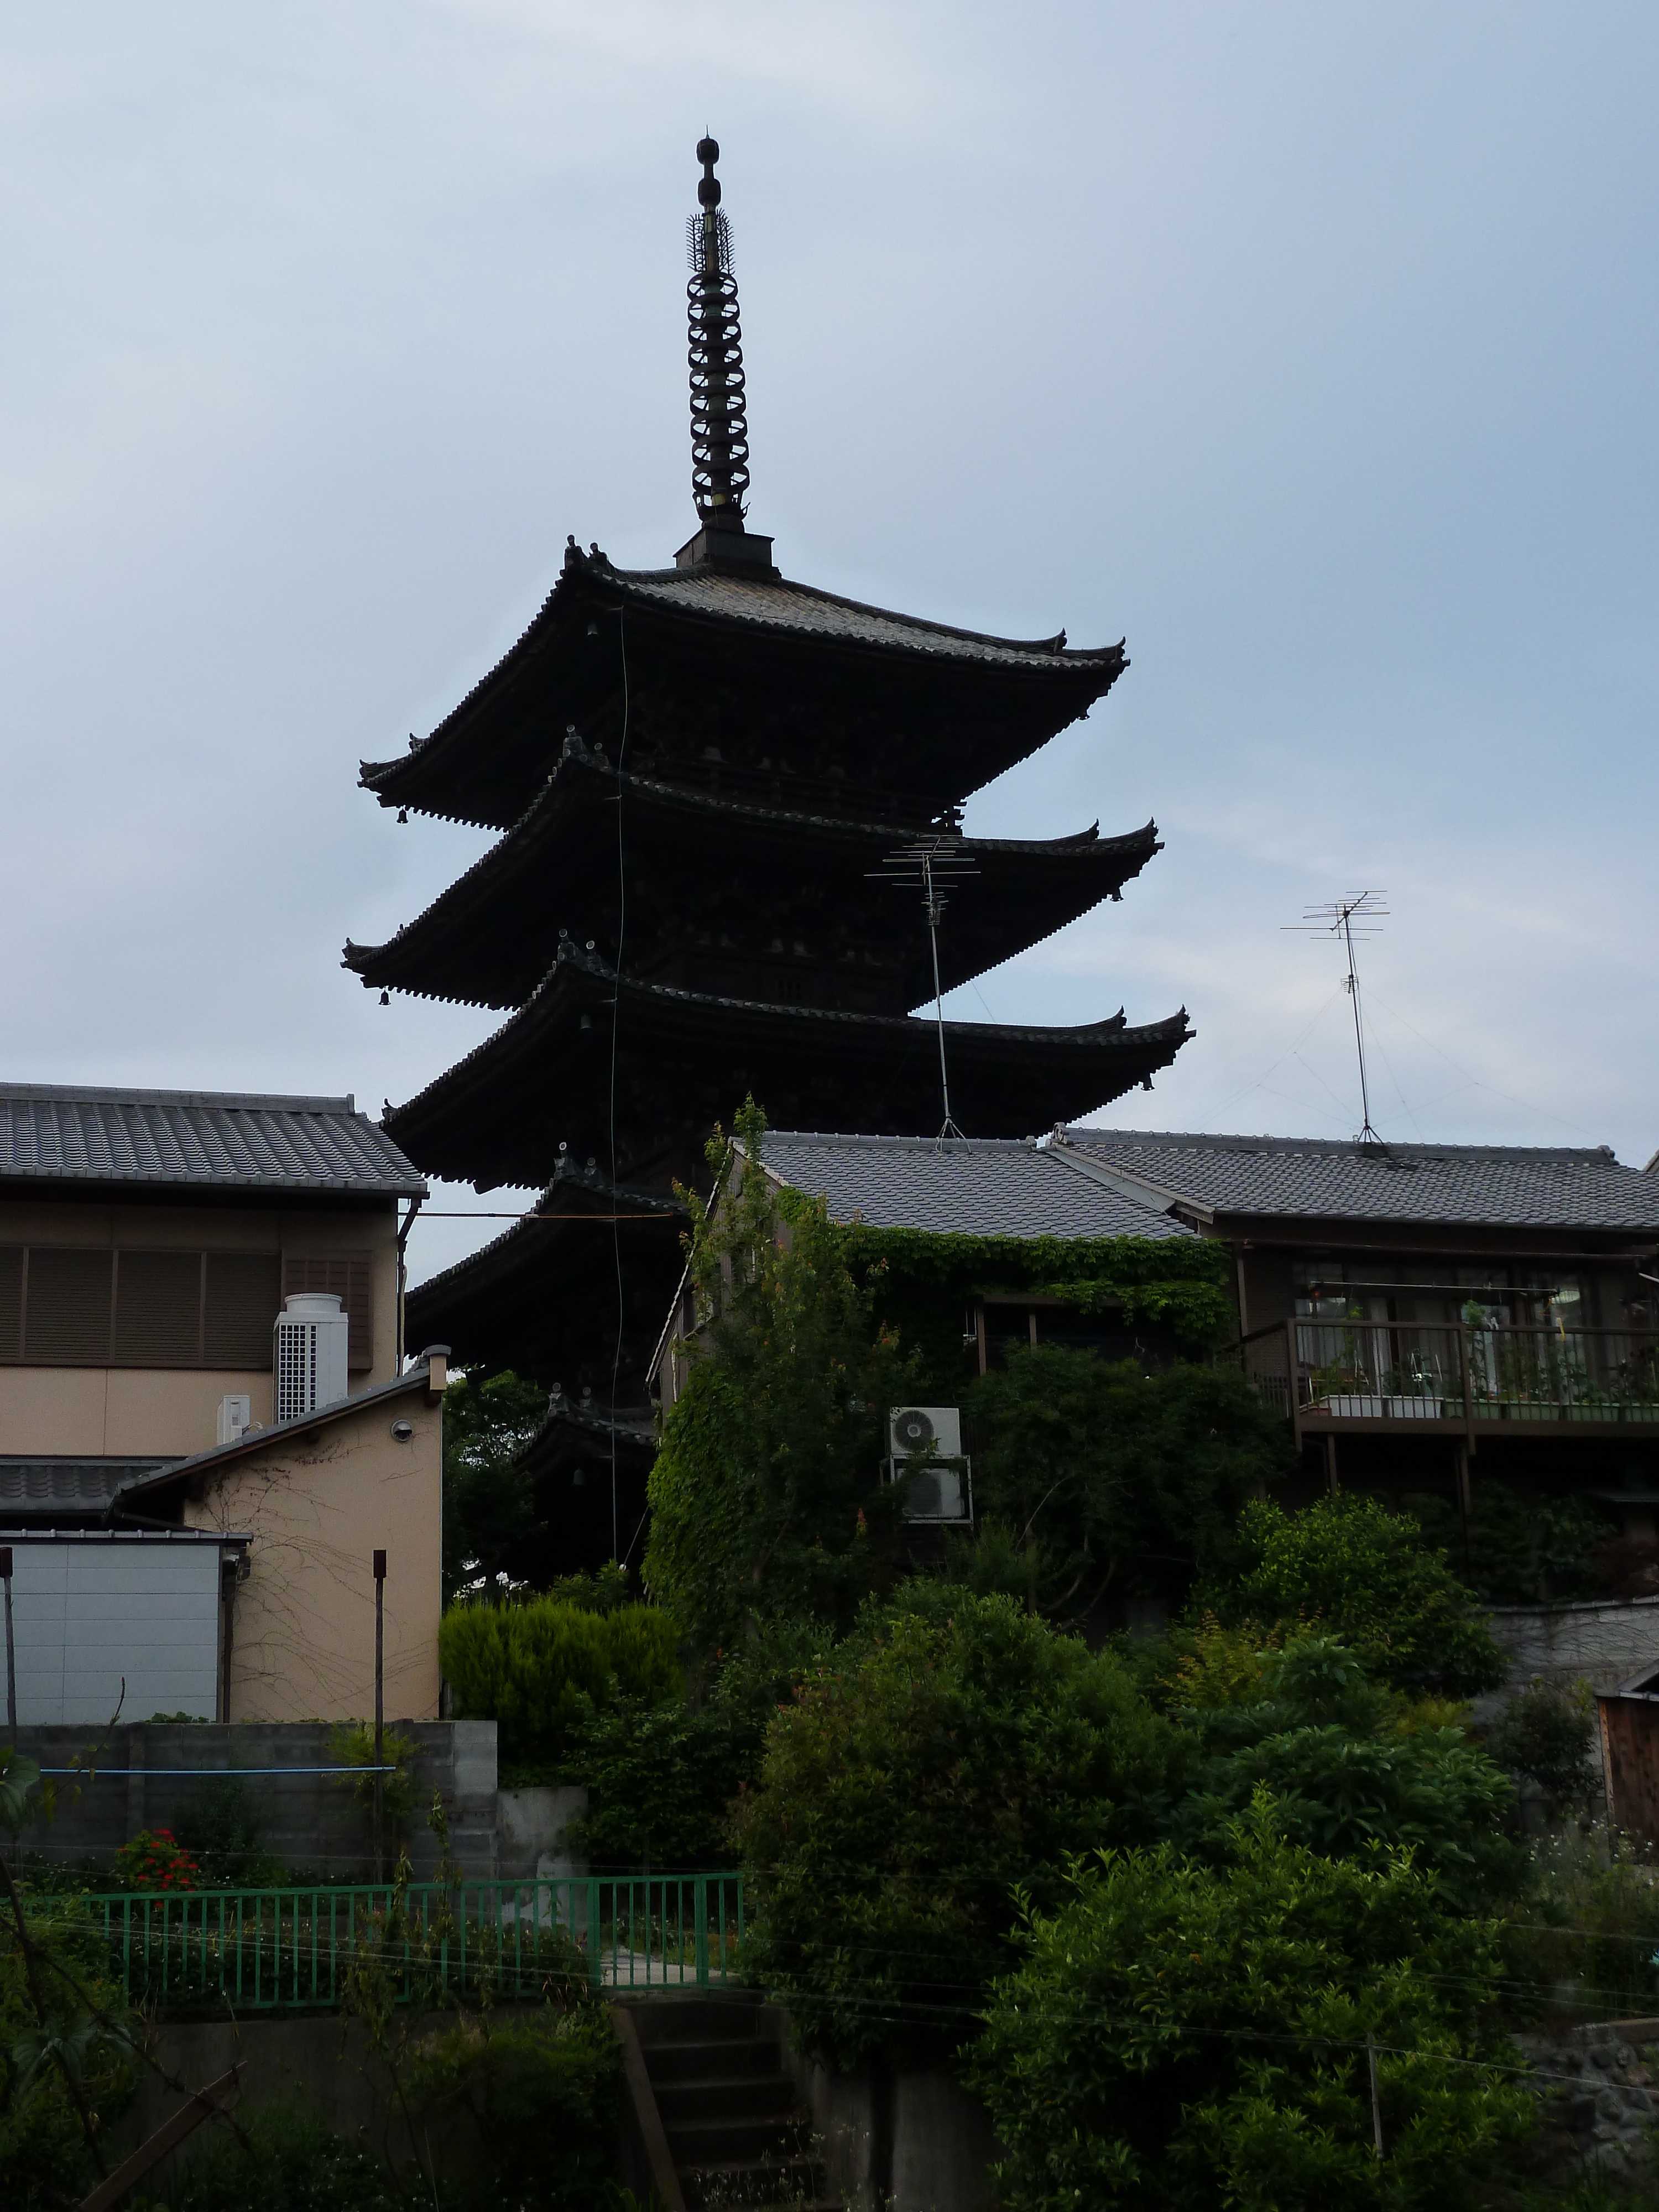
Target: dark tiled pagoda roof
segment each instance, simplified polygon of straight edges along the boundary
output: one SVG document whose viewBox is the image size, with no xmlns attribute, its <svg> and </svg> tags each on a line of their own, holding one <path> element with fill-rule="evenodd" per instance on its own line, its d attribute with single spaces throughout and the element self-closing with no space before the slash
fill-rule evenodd
<svg viewBox="0 0 1659 2212">
<path fill-rule="evenodd" d="M 823 1196 L 834 1219 L 941 1233 L 1014 1237 L 1191 1238 L 1195 1235 L 1153 1200 L 1137 1200 L 1087 1176 L 1057 1146 L 1025 1139 L 940 1139 L 767 1130 L 760 1146 L 761 1163 L 768 1176 L 810 1196 Z"/>
<path fill-rule="evenodd" d="M 509 1366 L 522 1374 L 608 1382 L 617 1357 L 616 1267 L 621 1258 L 623 1304 L 622 1372 L 638 1373 L 682 1263 L 680 1241 L 687 1211 L 669 1192 L 611 1183 L 593 1163 L 575 1163 L 568 1154 L 527 1217 L 477 1252 L 408 1291 L 406 1331 L 414 1340 L 446 1340 L 458 1363 Z"/>
<path fill-rule="evenodd" d="M 737 576 L 696 568 L 625 572 L 572 544 L 553 591 L 518 642 L 430 735 L 398 759 L 362 764 L 362 783 L 386 804 L 505 830 L 520 817 L 550 769 L 558 739 L 570 724 L 614 746 L 622 735 L 622 658 L 625 649 L 637 741 L 647 744 L 658 702 L 704 715 L 693 754 L 729 750 L 736 738 L 773 746 L 781 732 L 807 763 L 836 755 L 852 780 L 908 793 L 927 815 L 980 787 L 1084 714 L 1127 665 L 1122 646 L 1071 649 L 1063 634 L 1037 641 L 1003 639 L 878 609 L 781 578 Z"/>
<path fill-rule="evenodd" d="M 1383 1146 L 1329 1139 L 1190 1134 L 1070 1127 L 1056 1131 L 1056 1143 L 1156 1202 L 1176 1203 L 1206 1221 L 1254 1217 L 1414 1225 L 1449 1225 L 1618 1235 L 1650 1239 L 1659 1230 L 1659 1181 L 1619 1162 L 1609 1148 L 1550 1148 L 1403 1144 Z"/>
<path fill-rule="evenodd" d="M 748 803 L 616 769 L 570 738 L 562 761 L 512 831 L 385 945 L 345 947 L 343 964 L 372 987 L 507 1009 L 525 1003 L 554 959 L 561 928 L 611 945 L 617 927 L 616 801 L 622 793 L 633 883 L 629 889 L 629 967 L 637 974 L 693 981 L 673 968 L 708 964 L 724 922 L 750 935 L 751 964 L 778 939 L 779 995 L 835 1006 L 849 981 L 872 1009 L 902 1013 L 932 993 L 927 939 L 890 883 L 872 879 L 883 858 L 919 836 L 915 823 L 856 819 Z M 1154 823 L 1104 839 L 1097 829 L 1046 842 L 950 836 L 945 848 L 975 874 L 956 898 L 939 947 L 945 988 L 970 980 L 1115 895 L 1160 848 Z M 783 952 L 803 939 L 824 943 L 830 957 L 817 963 Z M 848 952 L 862 957 L 850 979 L 843 961 Z"/>
<path fill-rule="evenodd" d="M 385 1127 L 433 1173 L 474 1182 L 477 1188 L 538 1185 L 551 1173 L 561 1139 L 578 1156 L 609 1157 L 612 1006 L 618 1006 L 615 1122 L 617 1159 L 634 1175 L 650 1159 L 652 1177 L 695 1174 L 705 1134 L 748 1091 L 784 1122 L 845 1121 L 850 1104 L 869 1133 L 909 1134 L 939 1113 L 938 1042 L 933 1024 L 924 1020 L 736 1000 L 623 978 L 568 940 L 534 997 L 498 1031 L 410 1102 L 387 1113 Z M 1090 1110 L 1169 1066 L 1190 1034 L 1184 1010 L 1162 1022 L 1131 1029 L 1121 1014 L 1075 1029 L 946 1023 L 952 1108 L 975 1133 L 1027 1134 L 1031 1121 Z"/>
<path fill-rule="evenodd" d="M 350 1099 L 13 1084 L 0 1085 L 0 1186 L 53 1188 L 78 1184 L 158 1191 L 305 1194 L 374 1200 L 425 1195 L 424 1182 L 397 1147 Z"/>
</svg>

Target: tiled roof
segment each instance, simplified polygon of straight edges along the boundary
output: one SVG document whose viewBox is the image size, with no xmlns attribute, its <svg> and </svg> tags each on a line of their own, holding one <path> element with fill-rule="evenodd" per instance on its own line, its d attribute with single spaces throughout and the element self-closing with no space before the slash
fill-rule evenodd
<svg viewBox="0 0 1659 2212">
<path fill-rule="evenodd" d="M 1092 663 L 1115 663 L 1122 656 L 1121 643 L 1098 648 L 1067 649 L 1064 631 L 1051 638 L 1023 641 L 977 633 L 865 605 L 794 581 L 738 575 L 701 568 L 610 572 L 629 597 L 676 610 L 752 623 L 757 626 L 927 654 L 935 658 L 1020 667 L 1074 671 Z M 609 565 L 594 562 L 592 570 L 603 574 Z"/>
<path fill-rule="evenodd" d="M 35 1512 L 57 1508 L 102 1510 L 122 1488 L 161 1473 L 170 1462 L 161 1458 L 134 1458 L 0 1455 L 0 1518 L 7 1510 Z"/>
<path fill-rule="evenodd" d="M 1163 1202 L 1179 1201 L 1206 1213 L 1645 1233 L 1659 1230 L 1659 1181 L 1619 1163 L 1609 1148 L 1545 1148 L 1407 1144 L 1362 1147 L 1351 1141 L 1120 1131 L 1079 1127 L 1056 1131 L 1056 1144 Z"/>
<path fill-rule="evenodd" d="M 329 1098 L 0 1084 L 0 1182 L 94 1183 L 115 1186 L 331 1192 L 391 1196 L 423 1196 L 426 1185 L 409 1161 L 349 1097 Z"/>
<path fill-rule="evenodd" d="M 1154 1238 L 1183 1237 L 1193 1234 L 1152 1202 L 1139 1202 L 1094 1181 L 1054 1151 L 1031 1139 L 935 1139 L 767 1131 L 761 1144 L 762 1164 L 778 1180 L 810 1195 L 823 1194 L 833 1218 L 845 1222 L 858 1213 L 871 1226 L 908 1228 L 928 1231 L 1020 1237 L 1102 1237 L 1130 1235 Z"/>
</svg>

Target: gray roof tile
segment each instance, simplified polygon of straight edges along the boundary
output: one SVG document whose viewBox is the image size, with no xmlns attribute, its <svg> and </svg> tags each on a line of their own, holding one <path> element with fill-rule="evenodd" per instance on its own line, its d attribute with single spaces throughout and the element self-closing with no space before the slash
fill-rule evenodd
<svg viewBox="0 0 1659 2212">
<path fill-rule="evenodd" d="M 1407 1144 L 1362 1148 L 1352 1141 L 1121 1131 L 1077 1127 L 1056 1132 L 1056 1146 L 1146 1189 L 1151 1202 L 1180 1201 L 1210 1213 L 1446 1224 L 1646 1233 L 1659 1231 L 1659 1179 L 1619 1163 L 1609 1148 L 1550 1148 Z"/>
<path fill-rule="evenodd" d="M 0 1182 L 329 1192 L 376 1196 L 423 1196 L 426 1185 L 410 1162 L 349 1097 L 329 1098 L 0 1084 Z"/>
<path fill-rule="evenodd" d="M 1064 632 L 1043 640 L 1023 641 L 977 633 L 857 602 L 786 579 L 752 578 L 702 568 L 611 572 L 629 596 L 670 607 L 721 615 L 761 626 L 878 646 L 894 647 L 939 659 L 1070 672 L 1091 663 L 1114 663 L 1121 656 L 1121 646 L 1068 649 Z"/>
<path fill-rule="evenodd" d="M 36 1511 L 57 1507 L 102 1510 L 124 1487 L 161 1472 L 170 1462 L 161 1458 L 133 1458 L 0 1455 L 0 1518 L 5 1510 Z"/>
<path fill-rule="evenodd" d="M 762 1142 L 762 1164 L 780 1181 L 810 1195 L 825 1195 L 832 1218 L 846 1222 L 858 1213 L 871 1226 L 981 1235 L 1082 1238 L 1131 1235 L 1152 1238 L 1183 1237 L 1193 1234 L 1152 1202 L 1140 1202 L 1094 1181 L 1052 1149 L 1030 1139 L 951 1139 L 828 1134 L 768 1130 Z"/>
</svg>

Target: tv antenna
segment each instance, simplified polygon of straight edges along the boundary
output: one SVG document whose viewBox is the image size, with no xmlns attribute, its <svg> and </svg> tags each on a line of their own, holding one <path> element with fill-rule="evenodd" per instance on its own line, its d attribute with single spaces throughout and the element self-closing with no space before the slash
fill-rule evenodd
<svg viewBox="0 0 1659 2212">
<path fill-rule="evenodd" d="M 935 993 L 935 1006 L 944 1119 L 937 1141 L 963 1137 L 951 1113 L 938 945 L 939 925 L 945 908 L 947 887 L 954 880 L 978 873 L 976 864 L 962 852 L 960 838 L 950 834 L 935 834 L 886 855 L 879 870 L 868 872 L 869 878 L 921 888 L 930 940 Z"/>
<path fill-rule="evenodd" d="M 1348 966 L 1344 985 L 1352 1000 L 1362 1097 L 1363 1124 L 1355 1143 L 1383 1145 L 1370 1119 L 1360 992 L 1354 950 L 1354 938 L 1379 934 L 1382 922 L 1387 916 L 1386 891 L 1368 889 L 1352 896 L 1305 908 L 1301 923 L 1285 927 L 1305 933 L 1339 936 L 1344 945 Z"/>
</svg>

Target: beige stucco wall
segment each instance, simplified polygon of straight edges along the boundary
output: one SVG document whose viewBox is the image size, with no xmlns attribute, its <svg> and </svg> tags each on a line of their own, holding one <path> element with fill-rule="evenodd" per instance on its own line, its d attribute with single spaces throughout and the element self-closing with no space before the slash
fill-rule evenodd
<svg viewBox="0 0 1659 2212">
<path fill-rule="evenodd" d="M 250 1574 L 235 1595 L 228 1717 L 236 1722 L 370 1718 L 374 1709 L 374 1594 L 371 1557 L 377 1547 L 388 1552 L 385 1603 L 385 1709 L 387 1718 L 436 1719 L 441 1685 L 437 1643 L 441 1607 L 441 1396 L 416 1387 L 375 1401 L 307 1432 L 240 1452 L 184 1507 L 187 1525 L 251 1534 Z M 415 1431 L 408 1443 L 394 1439 L 392 1425 L 406 1419 Z"/>
<path fill-rule="evenodd" d="M 392 1205 L 369 1212 L 225 1205 L 213 1207 L 95 1204 L 33 1200 L 0 1201 L 0 1244 L 34 1243 L 107 1249 L 249 1250 L 285 1254 L 369 1253 L 372 1270 L 372 1367 L 349 1377 L 353 1395 L 392 1380 L 397 1370 L 397 1212 Z M 268 1367 L 251 1373 L 225 1369 L 75 1368 L 0 1364 L 0 1455 L 185 1456 L 215 1445 L 218 1401 L 227 1395 L 249 1395 L 252 1420 L 264 1425 L 271 1419 L 271 1378 Z"/>
</svg>

